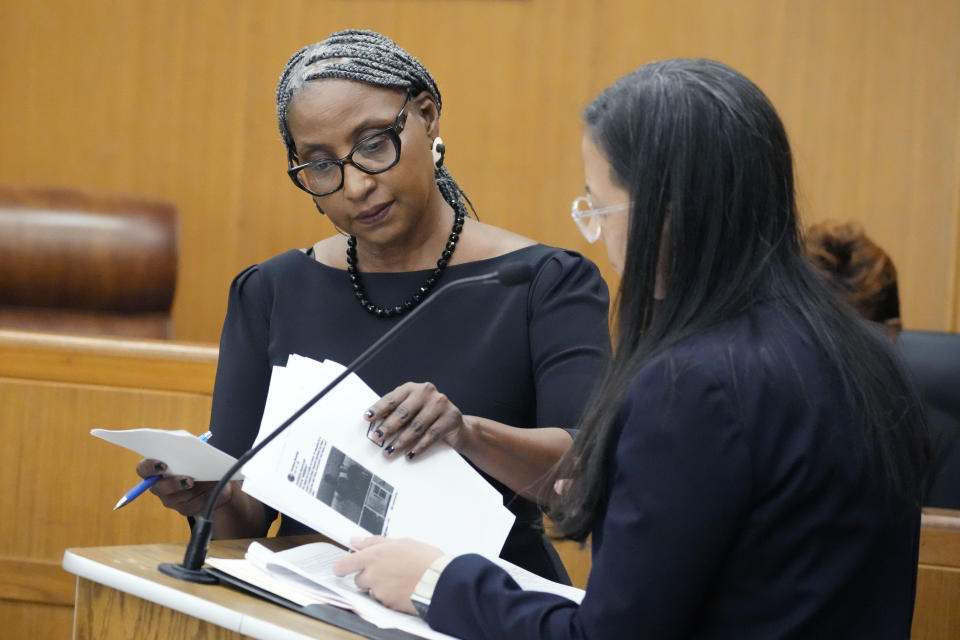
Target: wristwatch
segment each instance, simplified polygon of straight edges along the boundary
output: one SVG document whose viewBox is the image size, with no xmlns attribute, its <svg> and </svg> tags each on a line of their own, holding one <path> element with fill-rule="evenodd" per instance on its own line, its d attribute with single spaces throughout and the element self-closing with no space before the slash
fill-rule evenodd
<svg viewBox="0 0 960 640">
<path fill-rule="evenodd" d="M 423 574 L 418 582 L 410 599 L 417 613 L 422 619 L 427 620 L 427 615 L 434 591 L 441 574 L 448 564 L 453 560 L 453 556 L 439 556 L 427 569 Z"/>
</svg>

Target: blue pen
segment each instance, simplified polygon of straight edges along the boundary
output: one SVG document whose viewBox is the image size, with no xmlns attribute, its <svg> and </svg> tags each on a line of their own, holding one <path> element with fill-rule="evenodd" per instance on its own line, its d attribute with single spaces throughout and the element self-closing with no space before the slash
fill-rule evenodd
<svg viewBox="0 0 960 640">
<path fill-rule="evenodd" d="M 157 474 L 144 479 L 134 487 L 127 492 L 117 503 L 113 509 L 116 510 L 130 503 L 155 484 L 156 481 L 162 477 L 162 474 Z M 213 435 L 209 430 L 197 437 L 202 441 L 207 441 Z"/>
</svg>

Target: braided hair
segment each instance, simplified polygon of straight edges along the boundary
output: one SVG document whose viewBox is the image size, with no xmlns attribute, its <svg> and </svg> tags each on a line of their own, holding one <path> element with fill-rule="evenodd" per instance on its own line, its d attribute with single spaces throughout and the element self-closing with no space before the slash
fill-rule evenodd
<svg viewBox="0 0 960 640">
<path fill-rule="evenodd" d="M 290 156 L 295 155 L 295 145 L 286 122 L 289 105 L 296 92 L 307 82 L 320 79 L 343 79 L 383 88 L 400 89 L 413 96 L 426 90 L 436 104 L 439 113 L 442 107 L 441 95 L 433 77 L 419 61 L 387 37 L 375 32 L 366 30 L 344 30 L 331 34 L 326 40 L 303 47 L 292 56 L 286 64 L 278 82 L 276 97 L 279 132 Z M 445 201 L 458 213 L 466 215 L 467 211 L 461 198 L 466 199 L 476 218 L 476 213 L 470 200 L 454 180 L 445 166 L 440 166 L 435 173 L 436 183 Z"/>
</svg>

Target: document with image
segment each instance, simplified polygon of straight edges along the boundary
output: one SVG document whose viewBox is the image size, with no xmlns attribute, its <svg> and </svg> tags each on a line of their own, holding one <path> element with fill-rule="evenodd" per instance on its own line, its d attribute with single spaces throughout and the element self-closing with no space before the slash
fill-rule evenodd
<svg viewBox="0 0 960 640">
<path fill-rule="evenodd" d="M 373 535 L 416 538 L 454 554 L 473 552 L 497 557 L 514 521 L 514 515 L 503 506 L 502 495 L 448 445 L 439 441 L 413 462 L 404 457 L 386 458 L 380 445 L 366 438 L 369 426 L 362 413 L 380 397 L 357 376 L 351 374 L 243 467 L 244 492 L 348 547 L 351 538 Z M 257 443 L 263 439 L 308 400 L 345 369 L 332 361 L 320 362 L 292 354 L 285 367 L 274 367 Z"/>
</svg>

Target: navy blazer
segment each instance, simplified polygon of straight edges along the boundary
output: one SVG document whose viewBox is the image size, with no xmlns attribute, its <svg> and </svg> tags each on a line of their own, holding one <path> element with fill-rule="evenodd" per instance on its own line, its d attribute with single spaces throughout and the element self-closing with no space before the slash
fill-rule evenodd
<svg viewBox="0 0 960 640">
<path fill-rule="evenodd" d="M 770 307 L 759 307 L 735 321 L 680 343 L 643 366 L 625 395 L 609 479 L 609 500 L 593 536 L 593 565 L 582 605 L 549 594 L 521 591 L 507 574 L 480 556 L 458 556 L 442 573 L 427 617 L 434 629 L 463 638 L 847 638 L 909 638 L 914 601 L 919 529 L 919 507 L 883 497 L 882 480 L 868 473 L 858 454 L 862 425 L 843 400 L 840 382 L 801 324 Z"/>
</svg>

